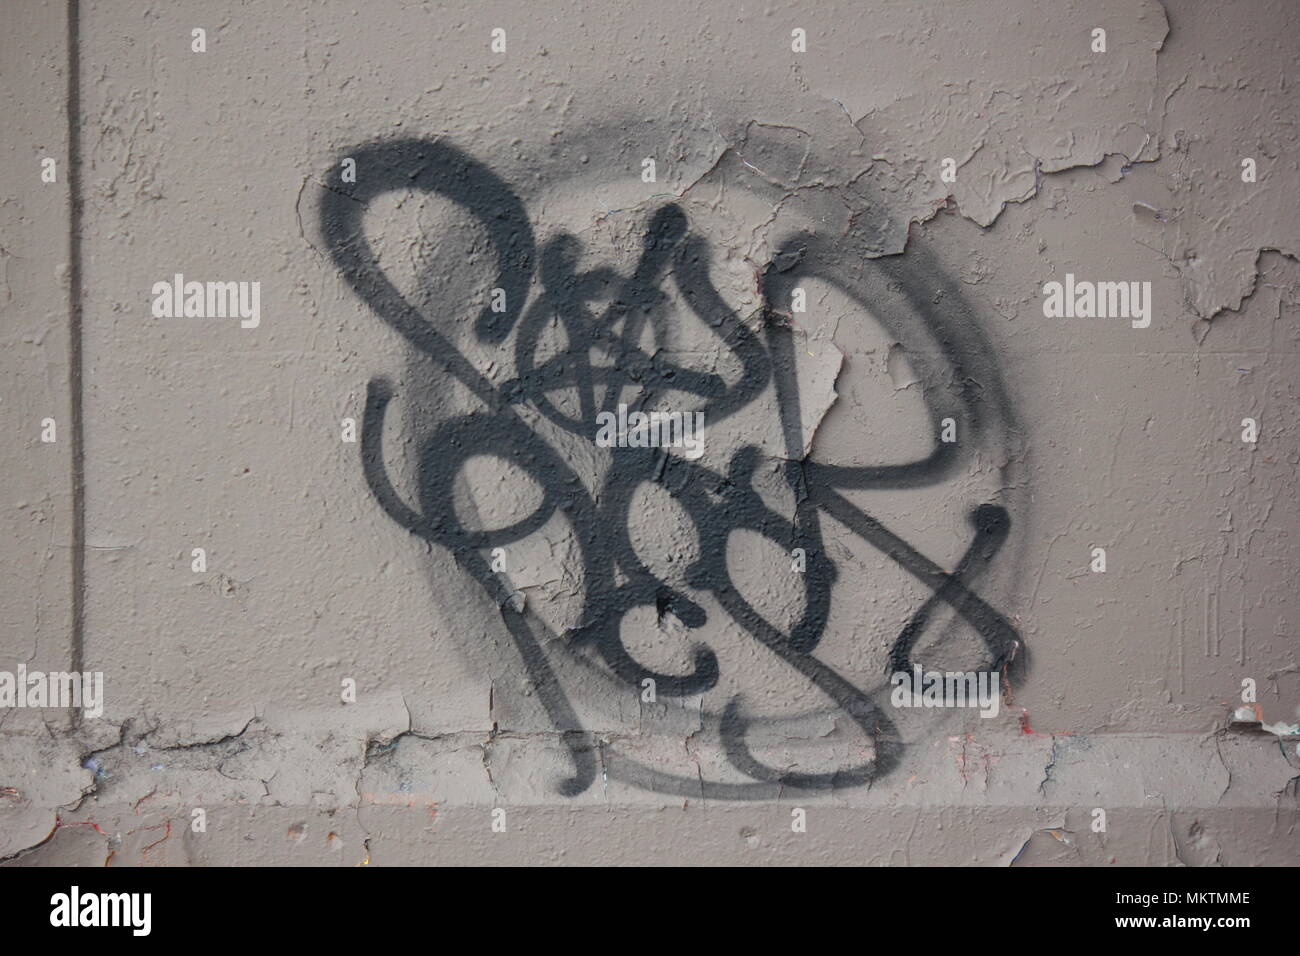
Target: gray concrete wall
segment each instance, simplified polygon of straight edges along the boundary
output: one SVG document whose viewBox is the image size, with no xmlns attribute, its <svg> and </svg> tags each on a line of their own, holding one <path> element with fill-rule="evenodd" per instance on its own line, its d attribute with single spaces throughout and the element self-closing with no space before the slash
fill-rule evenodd
<svg viewBox="0 0 1300 956">
<path fill-rule="evenodd" d="M 1282 0 L 908 3 L 374 3 L 362 4 L 14 3 L 0 46 L 8 102 L 0 209 L 6 471 L 0 670 L 102 672 L 104 710 L 0 707 L 0 855 L 11 864 L 694 862 L 1294 864 L 1300 771 L 1296 480 L 1298 196 L 1294 15 Z M 596 413 L 618 406 L 705 414 L 704 452 L 599 446 Z M 896 707 L 889 675 L 909 666 L 997 675 L 997 710 Z M 157 316 L 154 286 L 175 277 L 260 284 L 259 319 Z M 1045 315 L 1045 284 L 1076 281 L 1149 283 L 1150 318 Z"/>
</svg>

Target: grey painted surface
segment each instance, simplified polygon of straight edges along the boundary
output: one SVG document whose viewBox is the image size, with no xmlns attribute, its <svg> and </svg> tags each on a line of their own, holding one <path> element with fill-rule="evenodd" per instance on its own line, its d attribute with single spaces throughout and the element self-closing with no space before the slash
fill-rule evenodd
<svg viewBox="0 0 1300 956">
<path fill-rule="evenodd" d="M 16 863 L 479 862 L 1296 863 L 1297 739 L 1273 733 L 1297 722 L 1296 282 L 1295 33 L 1283 3 L 991 3 L 915 5 L 619 5 L 475 3 L 453 13 L 410 3 L 320 4 L 301 14 L 207 4 L 80 6 L 83 379 L 69 382 L 65 7 L 24 5 L 0 60 L 12 103 L 4 150 L 4 423 L 9 444 L 0 670 L 68 668 L 74 587 L 85 595 L 84 667 L 105 673 L 106 712 L 72 728 L 67 711 L 0 710 L 0 854 Z M 350 286 L 325 218 L 343 157 L 406 138 L 452 146 L 491 168 L 520 198 L 540 253 L 563 232 L 575 236 L 576 269 L 632 273 L 654 212 L 674 203 L 703 242 L 711 286 L 756 338 L 791 325 L 785 394 L 770 380 L 734 414 L 709 423 L 702 467 L 724 476 L 744 447 L 755 447 L 754 497 L 787 522 L 797 509 L 785 462 L 883 466 L 923 458 L 935 447 L 933 409 L 973 395 L 954 466 L 935 481 L 839 492 L 945 571 L 956 568 L 971 538 L 971 509 L 994 503 L 1010 516 L 1008 539 L 970 587 L 1017 631 L 1016 682 L 991 720 L 967 711 L 888 712 L 888 650 L 933 590 L 849 524 L 820 513 L 821 553 L 837 570 L 814 658 L 877 701 L 902 738 L 895 766 L 866 786 L 801 787 L 800 778 L 873 763 L 881 741 L 726 610 L 727 596 L 692 588 L 686 567 L 706 557 L 690 517 L 651 476 L 638 487 L 620 529 L 653 576 L 705 612 L 694 626 L 682 600 L 629 610 L 617 633 L 646 669 L 687 674 L 697 644 L 717 655 L 719 680 L 704 692 L 649 703 L 571 635 L 614 601 L 589 594 L 581 555 L 601 552 L 559 512 L 506 549 L 506 571 L 484 589 L 449 553 L 392 523 L 365 483 L 360 445 L 340 441 L 341 419 L 362 421 L 369 380 L 392 380 L 383 459 L 403 500 L 419 502 L 418 447 L 457 415 L 499 416 L 440 365 L 454 349 L 495 388 L 516 377 L 518 327 L 503 344 L 483 341 L 474 322 L 495 281 L 484 228 L 448 199 L 407 189 L 374 198 L 362 222 L 383 273 L 446 337 L 442 353 L 423 355 Z M 659 360 L 737 380 L 735 359 L 678 261 L 641 345 Z M 723 550 L 736 590 L 784 634 L 804 608 L 803 584 L 773 531 L 736 533 Z M 180 272 L 193 279 L 260 281 L 262 323 L 152 317 L 150 287 Z M 453 486 L 455 514 L 499 528 L 531 513 L 543 492 L 519 471 L 480 456 Z M 1044 318 L 1042 285 L 1068 274 L 1095 281 L 1150 281 L 1153 320 Z M 827 252 L 804 313 L 762 309 L 763 270 L 801 232 Z M 594 493 L 625 449 L 599 449 L 521 401 L 508 407 Z M 918 642 L 918 656 L 945 670 L 988 665 L 988 647 L 944 605 Z M 85 577 L 72 580 L 72 459 L 65 419 L 78 388 L 85 415 Z M 725 719 L 733 704 L 750 722 L 747 746 L 786 780 L 765 785 L 729 758 Z M 560 721 L 508 630 L 525 622 L 570 708 Z M 1258 683 L 1259 722 L 1229 724 L 1245 677 Z M 59 159 L 58 183 L 40 183 L 42 157 Z M 564 790 L 577 761 L 592 771 L 586 786 Z M 603 311 L 618 283 L 598 287 L 589 307 Z M 39 442 L 44 417 L 57 418 L 59 441 Z M 1259 421 L 1259 443 L 1241 441 L 1242 418 Z M 807 29 L 808 53 L 790 51 L 791 29 Z M 1257 159 L 1258 182 L 1241 182 L 1241 158 Z M 190 52 L 194 27 L 207 29 L 207 53 Z M 1107 549 L 1107 572 L 1090 571 L 1093 547 Z M 807 833 L 790 832 L 793 809 L 808 811 Z M 1089 49 L 1096 26 L 1107 29 L 1107 52 Z M 340 702 L 342 680 L 356 681 L 357 703 Z M 493 28 L 506 30 L 506 53 L 489 49 Z"/>
</svg>

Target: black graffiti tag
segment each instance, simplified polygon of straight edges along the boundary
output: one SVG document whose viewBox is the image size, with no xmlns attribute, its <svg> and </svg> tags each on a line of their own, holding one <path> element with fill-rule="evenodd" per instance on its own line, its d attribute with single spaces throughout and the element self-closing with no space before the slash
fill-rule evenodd
<svg viewBox="0 0 1300 956">
<path fill-rule="evenodd" d="M 562 512 L 579 550 L 584 593 L 581 625 L 563 635 L 571 647 L 589 647 L 616 678 L 633 686 L 653 677 L 659 694 L 675 697 L 697 694 L 718 684 L 720 663 L 708 646 L 696 645 L 689 673 L 659 673 L 636 660 L 620 638 L 620 624 L 631 610 L 648 605 L 671 611 L 688 629 L 703 626 L 707 612 L 689 594 L 662 581 L 637 556 L 629 530 L 629 507 L 640 484 L 657 481 L 693 521 L 701 555 L 685 576 L 690 590 L 709 594 L 753 638 L 847 714 L 875 744 L 870 759 L 826 774 L 783 771 L 757 761 L 746 743 L 748 722 L 736 697 L 727 705 L 718 730 L 728 760 L 750 783 L 707 783 L 709 793 L 740 798 L 764 796 L 781 787 L 826 788 L 859 785 L 889 773 L 898 764 L 903 746 L 889 716 L 869 695 L 814 655 L 826 627 L 837 570 L 822 546 L 822 512 L 869 542 L 932 591 L 890 648 L 888 671 L 910 670 L 913 648 L 935 611 L 945 605 L 974 629 L 988 650 L 990 670 L 1023 669 L 1022 639 L 1008 621 L 969 587 L 1007 540 L 1011 523 L 1005 507 L 984 503 L 970 514 L 974 537 L 953 572 L 946 572 L 844 496 L 845 489 L 917 487 L 942 481 L 960 465 L 955 445 L 940 443 L 921 460 L 896 465 L 857 467 L 820 464 L 803 455 L 792 334 L 770 304 L 786 300 L 799 279 L 814 276 L 861 300 L 859 289 L 843 278 L 824 242 L 810 232 L 790 237 L 760 278 L 765 309 L 761 333 L 752 330 L 727 306 L 708 278 L 709 244 L 691 232 L 684 211 L 671 202 L 655 210 L 646 226 L 638 262 L 625 278 L 610 270 L 577 271 L 581 242 L 563 233 L 538 248 L 522 201 L 494 171 L 441 141 L 401 140 L 348 150 L 365 174 L 346 184 L 335 166 L 319 211 L 333 260 L 362 301 L 420 352 L 471 391 L 482 410 L 439 423 L 419 450 L 416 505 L 405 504 L 382 465 L 382 426 L 394 389 L 383 377 L 369 382 L 362 434 L 363 467 L 369 487 L 386 514 L 410 532 L 443 549 L 496 601 L 524 668 L 569 751 L 574 773 L 559 786 L 565 795 L 581 794 L 597 776 L 594 745 L 579 723 L 543 646 L 556 637 L 537 616 L 516 610 L 483 552 L 521 540 Z M 478 341 L 504 348 L 512 332 L 515 378 L 496 386 L 402 295 L 381 269 L 363 231 L 363 214 L 379 195 L 400 190 L 434 193 L 457 203 L 486 229 L 496 266 L 495 286 L 506 291 L 504 313 L 485 306 L 473 324 Z M 753 446 L 739 449 L 722 473 L 655 449 L 620 449 L 598 487 L 589 493 L 566 459 L 525 422 L 517 409 L 526 402 L 562 429 L 589 437 L 598 412 L 614 409 L 629 388 L 643 400 L 659 389 L 689 396 L 713 424 L 751 403 L 770 383 L 775 390 L 788 455 L 781 467 L 798 503 L 792 516 L 767 507 L 751 482 L 761 456 Z M 743 598 L 728 573 L 726 539 L 741 528 L 806 553 L 803 614 L 787 632 L 777 628 Z M 534 512 L 506 527 L 486 531 L 463 526 L 453 506 L 453 482 L 471 456 L 497 456 L 524 471 L 543 491 Z M 742 371 L 736 381 L 686 367 L 640 347 L 646 323 L 666 322 L 663 284 L 670 276 L 697 316 L 712 327 Z M 948 412 L 974 433 L 1006 402 L 999 389 L 970 375 L 971 331 L 955 332 L 922 303 L 922 314 L 959 386 Z M 700 793 L 701 780 L 669 775 L 626 759 L 613 766 L 638 784 L 667 792 Z M 553 319 L 562 325 L 568 347 L 539 362 L 539 342 Z M 568 416 L 548 396 L 561 387 L 577 391 L 579 412 Z M 612 284 L 613 301 L 597 315 L 588 306 Z M 536 273 L 541 286 L 529 303 Z"/>
</svg>

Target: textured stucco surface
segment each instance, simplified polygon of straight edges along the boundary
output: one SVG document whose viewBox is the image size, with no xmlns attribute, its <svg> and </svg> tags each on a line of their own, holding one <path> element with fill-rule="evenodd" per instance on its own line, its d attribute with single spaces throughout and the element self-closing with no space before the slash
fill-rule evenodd
<svg viewBox="0 0 1300 956">
<path fill-rule="evenodd" d="M 1299 722 L 1297 433 L 1297 30 L 1289 2 L 1101 2 L 844 3 L 466 4 L 457 8 L 378 0 L 362 5 L 80 4 L 81 140 L 85 581 L 73 582 L 69 356 L 65 5 L 21 4 L 0 44 L 8 105 L 0 209 L 7 451 L 0 670 L 67 668 L 74 586 L 85 594 L 84 668 L 105 672 L 105 715 L 72 727 L 65 711 L 0 710 L 0 855 L 18 864 L 473 862 L 1297 863 L 1298 741 L 1231 720 L 1245 678 L 1256 680 L 1263 725 Z M 547 245 L 571 250 L 599 316 L 635 268 L 655 212 L 675 204 L 699 246 L 626 304 L 648 316 L 638 343 L 660 364 L 639 373 L 673 403 L 662 362 L 741 381 L 737 342 L 781 329 L 771 378 L 735 412 L 709 422 L 702 466 L 723 477 L 751 447 L 753 499 L 787 522 L 810 506 L 786 477 L 809 464 L 866 468 L 921 460 L 934 449 L 935 408 L 964 408 L 955 462 L 932 481 L 913 476 L 838 492 L 943 570 L 956 570 L 972 538 L 971 510 L 995 503 L 1011 517 L 1008 538 L 970 586 L 1017 630 L 1016 682 L 992 720 L 965 711 L 894 714 L 903 746 L 895 768 L 864 786 L 758 785 L 727 757 L 726 714 L 740 700 L 754 757 L 785 772 L 829 775 L 872 759 L 877 743 L 800 669 L 753 637 L 719 594 L 692 587 L 691 565 L 723 556 L 731 585 L 781 633 L 792 631 L 808 603 L 776 526 L 735 531 L 710 553 L 682 502 L 702 486 L 718 502 L 738 483 L 643 476 L 625 488 L 628 546 L 673 596 L 625 609 L 616 631 L 637 661 L 664 674 L 690 673 L 697 645 L 717 655 L 719 679 L 707 690 L 654 702 L 566 637 L 611 609 L 616 598 L 587 591 L 610 519 L 585 532 L 563 508 L 506 548 L 507 569 L 482 588 L 453 554 L 390 521 L 366 482 L 361 444 L 340 442 L 341 419 L 365 420 L 368 381 L 391 382 L 381 457 L 403 501 L 420 502 L 419 448 L 456 417 L 475 415 L 484 446 L 511 413 L 574 473 L 564 494 L 597 494 L 617 457 L 538 412 L 535 391 L 495 409 L 441 365 L 452 352 L 503 392 L 520 377 L 518 336 L 485 341 L 475 322 L 494 284 L 495 252 L 484 224 L 419 183 L 443 145 L 488 166 L 521 202 L 537 246 L 527 303 L 539 302 Z M 814 657 L 858 688 L 880 690 L 893 641 L 934 591 L 862 530 L 822 511 L 819 551 L 836 569 Z M 530 515 L 545 495 L 522 445 L 518 462 L 472 457 L 450 492 L 460 519 L 499 528 Z M 354 239 L 340 223 L 381 168 L 412 182 L 367 200 L 358 220 L 381 273 L 445 338 L 429 353 L 398 333 L 345 257 Z M 178 272 L 191 279 L 261 281 L 261 322 L 154 319 L 149 288 Z M 1068 273 L 1089 280 L 1151 282 L 1153 320 L 1044 318 L 1041 288 Z M 937 606 L 917 650 L 942 668 L 986 666 L 987 650 L 967 622 Z M 511 635 L 529 626 L 569 709 L 560 719 Z M 808 312 L 762 299 L 804 275 Z M 538 361 L 574 346 L 551 328 L 537 345 Z M 342 157 L 362 157 L 356 191 L 338 179 Z M 40 183 L 43 156 L 60 158 L 58 184 Z M 594 769 L 585 787 L 564 789 L 582 758 Z M 59 442 L 38 441 L 45 416 L 59 420 Z M 1242 418 L 1259 421 L 1259 443 L 1242 443 Z M 572 416 L 578 396 L 541 391 Z M 790 832 L 794 807 L 808 809 L 807 833 Z M 1241 182 L 1241 158 L 1257 160 L 1258 182 Z M 208 810 L 207 833 L 190 832 L 194 807 Z M 207 53 L 190 52 L 193 28 L 207 29 Z M 807 30 L 808 53 L 790 51 L 793 28 Z M 1090 831 L 1092 809 L 1108 811 L 1107 833 Z M 1090 571 L 1092 548 L 1106 548 L 1106 573 Z M 507 810 L 507 832 L 491 831 L 493 807 Z M 492 29 L 506 30 L 506 53 L 489 50 Z M 1107 30 L 1106 53 L 1089 48 L 1094 27 Z"/>
</svg>

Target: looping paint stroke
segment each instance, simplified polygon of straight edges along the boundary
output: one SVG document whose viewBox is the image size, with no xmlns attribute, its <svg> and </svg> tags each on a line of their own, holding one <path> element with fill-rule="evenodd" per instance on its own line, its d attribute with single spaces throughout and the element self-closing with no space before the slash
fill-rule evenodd
<svg viewBox="0 0 1300 956">
<path fill-rule="evenodd" d="M 360 299 L 419 353 L 470 391 L 482 409 L 440 422 L 420 445 L 415 471 L 418 503 L 406 504 L 384 466 L 382 434 L 394 387 L 382 376 L 369 381 L 361 444 L 365 480 L 384 513 L 409 532 L 442 549 L 496 602 L 525 672 L 568 750 L 572 773 L 557 786 L 563 796 L 581 795 L 602 771 L 658 792 L 732 799 L 770 798 L 785 788 L 824 789 L 865 785 L 898 767 L 905 744 L 880 700 L 880 687 L 862 688 L 818 658 L 838 572 L 823 546 L 823 513 L 868 542 L 931 591 L 894 640 L 885 673 L 909 670 L 919 639 L 939 609 L 948 608 L 978 635 L 987 651 L 986 667 L 1013 681 L 1025 672 L 1027 654 L 1017 628 L 972 589 L 1009 537 L 1013 519 L 1004 504 L 983 503 L 969 511 L 972 539 L 951 574 L 846 497 L 848 490 L 917 488 L 944 482 L 964 467 L 962 444 L 938 442 L 938 422 L 947 415 L 969 436 L 1015 421 L 990 352 L 959 293 L 921 253 L 849 263 L 835 245 L 809 231 L 788 236 L 761 275 L 762 323 L 756 332 L 730 309 L 709 278 L 710 244 L 693 233 L 682 206 L 669 201 L 649 214 L 637 263 L 625 277 L 610 269 L 577 271 L 581 240 L 562 232 L 538 248 L 524 203 L 510 186 L 487 166 L 445 142 L 413 139 L 373 144 L 345 151 L 365 174 L 346 184 L 336 162 L 318 208 L 332 260 Z M 593 651 L 612 676 L 633 688 L 652 677 L 662 697 L 688 697 L 717 686 L 721 665 L 710 647 L 697 643 L 689 672 L 662 674 L 636 660 L 619 632 L 628 612 L 647 605 L 670 611 L 688 628 L 702 627 L 707 611 L 687 590 L 712 596 L 745 633 L 828 699 L 874 743 L 869 758 L 822 774 L 773 768 L 751 753 L 744 701 L 731 697 L 716 728 L 727 759 L 744 783 L 672 775 L 615 753 L 603 754 L 602 767 L 550 659 L 556 644 Z M 918 320 L 939 352 L 950 387 L 922 392 L 936 431 L 933 451 L 917 460 L 880 467 L 822 464 L 803 454 L 794 336 L 773 303 L 787 302 L 797 282 L 816 278 L 865 306 L 872 283 L 886 282 L 910 302 L 905 319 L 874 312 L 891 333 L 916 337 Z M 385 275 L 365 234 L 363 217 L 378 197 L 397 191 L 436 194 L 462 207 L 486 230 L 506 311 L 483 308 L 472 323 L 477 342 L 513 352 L 514 378 L 495 385 Z M 564 456 L 523 419 L 518 409 L 526 403 L 562 430 L 590 438 L 597 413 L 613 409 L 628 386 L 645 398 L 660 389 L 691 397 L 712 427 L 752 402 L 770 386 L 775 390 L 786 450 L 780 469 L 797 502 L 792 516 L 775 512 L 752 486 L 760 450 L 742 446 L 720 472 L 655 448 L 619 448 L 598 487 L 589 492 Z M 515 543 L 543 526 L 561 512 L 582 556 L 582 624 L 559 637 L 533 613 L 517 610 L 483 552 Z M 738 529 L 750 530 L 785 549 L 804 548 L 803 613 L 784 631 L 744 600 L 727 569 L 727 540 Z M 646 481 L 659 483 L 688 514 L 699 541 L 698 558 L 685 574 L 689 589 L 673 588 L 647 568 L 633 547 L 629 509 L 635 490 Z M 463 526 L 453 505 L 453 484 L 469 459 L 483 454 L 512 462 L 543 489 L 533 512 L 505 527 L 484 531 Z M 646 323 L 666 322 L 663 282 L 673 281 L 700 321 L 710 323 L 742 373 L 732 382 L 640 348 Z M 543 331 L 553 320 L 562 324 L 568 345 L 560 353 L 538 360 Z M 547 396 L 559 387 L 577 390 L 580 412 L 569 416 Z M 617 292 L 599 315 L 587 305 L 611 283 Z M 943 305 L 926 291 L 942 281 Z M 610 361 L 592 364 L 593 348 Z"/>
</svg>

